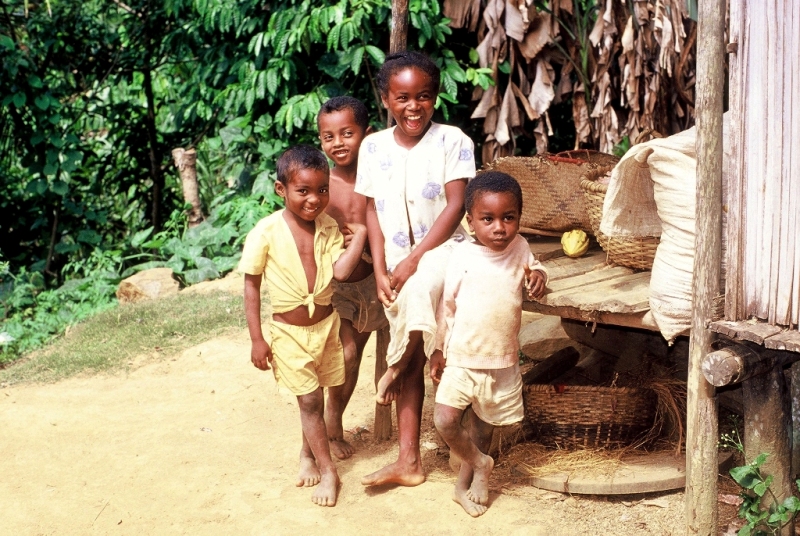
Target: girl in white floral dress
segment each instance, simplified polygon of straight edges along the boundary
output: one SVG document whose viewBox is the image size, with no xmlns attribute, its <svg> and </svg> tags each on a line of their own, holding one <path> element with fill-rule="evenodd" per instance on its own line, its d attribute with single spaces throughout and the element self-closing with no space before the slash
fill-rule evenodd
<svg viewBox="0 0 800 536">
<path fill-rule="evenodd" d="M 379 299 L 384 304 L 392 333 L 387 355 L 388 371 L 379 382 L 376 400 L 385 405 L 396 399 L 400 448 L 398 461 L 362 479 L 363 485 L 396 484 L 414 486 L 426 480 L 420 461 L 419 440 L 424 384 L 425 359 L 434 351 L 436 332 L 436 310 L 442 294 L 445 268 L 453 244 L 466 240 L 467 234 L 460 223 L 464 213 L 464 191 L 468 180 L 475 176 L 474 144 L 459 128 L 431 122 L 439 87 L 440 71 L 430 58 L 417 52 L 400 52 L 387 57 L 377 77 L 377 81 L 383 104 L 393 116 L 397 126 L 368 136 L 361 145 L 355 191 L 367 197 L 367 224 Z"/>
</svg>

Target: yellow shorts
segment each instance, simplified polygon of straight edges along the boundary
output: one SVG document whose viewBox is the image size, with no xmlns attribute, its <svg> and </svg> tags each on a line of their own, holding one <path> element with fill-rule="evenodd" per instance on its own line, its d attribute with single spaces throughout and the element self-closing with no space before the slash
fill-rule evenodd
<svg viewBox="0 0 800 536">
<path fill-rule="evenodd" d="M 339 315 L 335 312 L 313 326 L 298 326 L 272 321 L 270 325 L 272 340 L 271 346 L 273 355 L 272 368 L 277 383 L 298 397 L 314 392 L 318 387 L 331 387 L 343 384 L 345 379 L 344 356 L 339 336 L 340 320 Z"/>
<path fill-rule="evenodd" d="M 496 426 L 510 425 L 524 419 L 524 409 L 522 395 L 522 380 L 518 364 L 502 369 L 472 369 L 446 365 L 442 374 L 442 378 L 436 393 L 436 403 L 463 410 L 471 405 L 477 417 L 489 424 Z"/>
</svg>

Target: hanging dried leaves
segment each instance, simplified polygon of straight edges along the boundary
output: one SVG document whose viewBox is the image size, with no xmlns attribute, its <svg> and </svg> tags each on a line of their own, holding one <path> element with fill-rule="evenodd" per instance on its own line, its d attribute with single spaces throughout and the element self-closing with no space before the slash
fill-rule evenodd
<svg viewBox="0 0 800 536">
<path fill-rule="evenodd" d="M 477 49 L 480 67 L 492 68 L 495 86 L 485 91 L 478 89 L 473 96 L 477 103 L 472 118 L 484 118 L 484 163 L 513 153 L 517 136 L 525 132 L 536 139 L 537 152 L 545 152 L 552 132 L 548 112 L 551 106 L 571 99 L 577 148 L 586 147 L 608 152 L 626 136 L 633 140 L 649 129 L 668 135 L 685 129 L 694 123 L 694 44 L 696 33 L 695 23 L 688 18 L 685 0 L 639 0 L 635 2 L 568 0 L 553 0 L 535 3 L 531 0 L 486 0 L 483 6 L 474 0 L 446 0 L 443 7 L 452 19 L 451 26 L 476 29 L 479 43 Z M 511 69 L 499 69 L 507 60 Z"/>
</svg>

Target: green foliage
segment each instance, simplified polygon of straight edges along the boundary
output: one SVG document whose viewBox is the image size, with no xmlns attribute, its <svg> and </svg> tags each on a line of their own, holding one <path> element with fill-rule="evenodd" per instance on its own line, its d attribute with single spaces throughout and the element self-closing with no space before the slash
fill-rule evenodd
<svg viewBox="0 0 800 536">
<path fill-rule="evenodd" d="M 775 496 L 770 487 L 773 481 L 773 475 L 764 475 L 761 467 L 766 462 L 768 455 L 762 452 L 751 462 L 742 466 L 734 467 L 729 471 L 732 478 L 743 490 L 740 494 L 742 502 L 739 508 L 738 516 L 747 522 L 738 532 L 738 536 L 764 536 L 780 534 L 781 528 L 795 518 L 800 510 L 800 500 L 795 496 L 790 496 L 781 502 Z M 744 455 L 744 448 L 736 428 L 729 434 L 722 434 L 720 442 L 721 446 L 734 449 Z M 800 480 L 796 480 L 796 485 L 800 488 Z"/>
<path fill-rule="evenodd" d="M 0 9 L 0 156 L 0 254 L 7 264 L 0 277 L 0 296 L 6 312 L 0 331 L 0 361 L 8 361 L 44 343 L 87 315 L 113 305 L 113 289 L 122 277 L 147 267 L 170 266 L 185 285 L 221 275 L 235 266 L 243 238 L 258 219 L 281 205 L 274 193 L 275 159 L 286 147 L 299 143 L 317 144 L 315 117 L 323 101 L 334 95 L 351 94 L 368 104 L 376 128 L 386 124 L 374 78 L 388 48 L 391 5 L 389 0 L 278 0 L 274 2 L 210 0 L 133 0 L 122 3 L 93 0 L 29 5 L 26 0 L 7 0 Z M 478 68 L 476 51 L 454 39 L 438 2 L 411 0 L 408 44 L 429 53 L 442 68 L 441 93 L 436 105 L 445 119 L 463 118 L 473 87 L 491 84 L 491 70 Z M 200 196 L 208 219 L 198 228 L 186 229 L 181 187 L 169 153 L 174 147 L 196 148 Z"/>
</svg>

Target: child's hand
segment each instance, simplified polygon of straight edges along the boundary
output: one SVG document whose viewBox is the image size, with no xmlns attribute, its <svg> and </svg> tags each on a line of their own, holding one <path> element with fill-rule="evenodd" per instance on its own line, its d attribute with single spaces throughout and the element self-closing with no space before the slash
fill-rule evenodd
<svg viewBox="0 0 800 536">
<path fill-rule="evenodd" d="M 345 229 L 354 235 L 362 234 L 366 237 L 367 230 L 366 226 L 363 224 L 353 222 L 345 223 L 344 228 Z"/>
<path fill-rule="evenodd" d="M 433 382 L 438 385 L 441 380 L 443 370 L 445 366 L 445 360 L 442 351 L 437 349 L 433 353 L 430 358 L 429 368 L 430 370 L 430 377 Z"/>
<path fill-rule="evenodd" d="M 542 271 L 533 269 L 529 266 L 525 266 L 525 286 L 529 299 L 539 299 L 544 295 L 545 289 L 545 277 Z"/>
<path fill-rule="evenodd" d="M 270 364 L 273 358 L 271 347 L 263 340 L 258 341 L 253 341 L 251 348 L 251 360 L 255 367 L 261 370 L 270 370 Z"/>
<path fill-rule="evenodd" d="M 395 293 L 399 293 L 407 280 L 417 271 L 418 261 L 411 255 L 409 255 L 398 264 L 392 272 L 391 277 L 391 287 Z"/>
<path fill-rule="evenodd" d="M 381 274 L 375 273 L 377 296 L 380 302 L 386 307 L 390 307 L 397 297 L 397 294 L 391 287 L 390 277 L 386 274 Z"/>
</svg>

